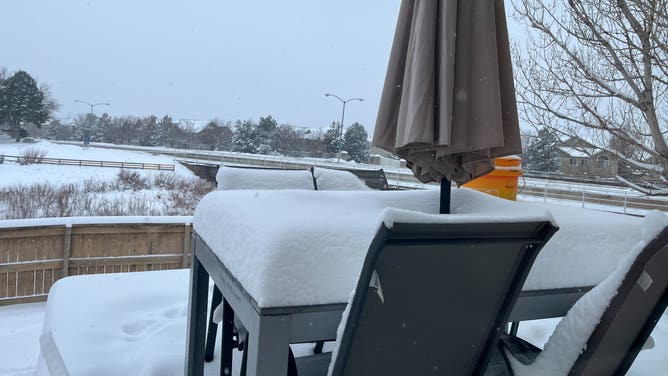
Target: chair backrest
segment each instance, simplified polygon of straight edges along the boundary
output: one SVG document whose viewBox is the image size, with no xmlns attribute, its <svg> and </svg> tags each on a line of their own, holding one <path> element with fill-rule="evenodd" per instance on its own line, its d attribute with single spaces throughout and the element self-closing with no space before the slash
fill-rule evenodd
<svg viewBox="0 0 668 376">
<path fill-rule="evenodd" d="M 660 232 L 659 236 L 650 241 L 640 253 L 624 278 L 616 294 L 589 338 L 584 352 L 579 356 L 570 372 L 573 375 L 622 375 L 626 373 L 642 348 L 668 304 L 668 226 Z"/>
<path fill-rule="evenodd" d="M 366 185 L 373 189 L 382 190 L 390 190 L 390 189 L 385 173 L 383 169 L 376 170 L 347 170 L 355 175 L 366 183 Z"/>
<path fill-rule="evenodd" d="M 473 375 L 482 374 L 498 340 L 498 334 L 504 328 L 506 320 L 539 250 L 557 229 L 548 221 L 517 223 L 422 224 L 395 223 L 392 228 L 381 227 L 370 246 L 350 308 L 332 370 L 332 375 L 399 375 L 422 374 Z"/>
</svg>

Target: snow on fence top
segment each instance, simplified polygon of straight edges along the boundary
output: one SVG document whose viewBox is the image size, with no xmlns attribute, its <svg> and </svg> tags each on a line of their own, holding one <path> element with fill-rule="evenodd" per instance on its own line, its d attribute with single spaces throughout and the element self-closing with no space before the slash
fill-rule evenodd
<svg viewBox="0 0 668 376">
<path fill-rule="evenodd" d="M 72 225 L 101 224 L 192 224 L 192 216 L 92 216 L 90 217 L 66 217 L 44 218 L 22 219 L 0 220 L 0 229 L 13 228 L 39 227 L 54 226 L 62 226 L 71 227 Z"/>
</svg>

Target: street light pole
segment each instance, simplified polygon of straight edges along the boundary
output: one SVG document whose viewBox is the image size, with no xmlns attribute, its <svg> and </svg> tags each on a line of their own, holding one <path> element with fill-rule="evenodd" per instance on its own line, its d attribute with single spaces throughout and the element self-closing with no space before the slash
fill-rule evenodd
<svg viewBox="0 0 668 376">
<path fill-rule="evenodd" d="M 94 112 L 94 107 L 100 105 L 104 105 L 109 106 L 110 104 L 105 102 L 95 103 L 91 103 L 81 100 L 76 99 L 75 102 L 77 102 L 85 104 L 89 106 L 90 106 L 90 117 L 86 122 L 94 120 L 93 119 Z M 86 130 L 85 128 L 84 130 L 84 147 L 87 147 L 89 145 L 90 137 L 90 129 Z"/>
<path fill-rule="evenodd" d="M 363 101 L 363 98 L 352 98 L 345 100 L 338 96 L 334 94 L 329 93 L 325 93 L 325 97 L 333 97 L 339 100 L 342 104 L 342 118 L 340 126 L 340 133 L 338 149 L 337 163 L 339 163 L 342 150 L 343 138 L 343 130 L 344 124 L 345 108 L 347 103 L 351 101 Z"/>
<path fill-rule="evenodd" d="M 95 106 L 102 105 L 110 106 L 110 104 L 105 102 L 96 103 L 92 104 L 88 102 L 81 100 L 77 100 L 79 99 L 73 101 L 77 102 L 82 103 L 87 105 L 90 106 L 90 114 L 93 115 L 93 109 Z"/>
</svg>

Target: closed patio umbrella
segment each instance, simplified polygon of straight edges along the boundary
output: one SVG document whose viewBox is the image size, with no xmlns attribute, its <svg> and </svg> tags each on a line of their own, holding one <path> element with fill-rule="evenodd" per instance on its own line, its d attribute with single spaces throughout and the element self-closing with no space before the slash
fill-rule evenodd
<svg viewBox="0 0 668 376">
<path fill-rule="evenodd" d="M 373 145 L 395 153 L 406 160 L 416 178 L 423 182 L 441 181 L 442 200 L 449 200 L 450 179 L 460 185 L 493 170 L 493 158 L 521 152 L 519 129 L 505 14 L 503 0 L 402 0 L 373 138 Z"/>
</svg>

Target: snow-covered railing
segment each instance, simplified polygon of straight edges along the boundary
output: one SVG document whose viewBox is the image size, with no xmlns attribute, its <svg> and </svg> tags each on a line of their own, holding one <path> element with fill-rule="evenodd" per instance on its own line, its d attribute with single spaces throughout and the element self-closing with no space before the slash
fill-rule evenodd
<svg viewBox="0 0 668 376">
<path fill-rule="evenodd" d="M 88 217 L 54 218 L 0 221 L 0 306 L 45 300 L 51 286 L 59 279 L 69 275 L 93 274 L 174 269 L 187 267 L 189 263 L 192 217 Z"/>
<path fill-rule="evenodd" d="M 603 192 L 592 190 L 582 186 L 579 187 L 575 186 L 568 187 L 551 185 L 539 185 L 527 184 L 520 190 L 520 196 L 533 196 L 544 202 L 552 202 L 569 201 L 584 208 L 597 209 L 609 211 L 613 211 L 625 214 L 639 214 L 641 215 L 650 210 L 659 210 L 668 212 L 668 200 L 662 200 L 650 198 L 638 195 L 633 192 Z"/>
</svg>

